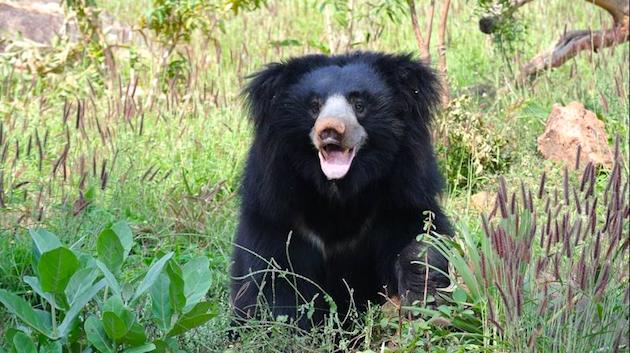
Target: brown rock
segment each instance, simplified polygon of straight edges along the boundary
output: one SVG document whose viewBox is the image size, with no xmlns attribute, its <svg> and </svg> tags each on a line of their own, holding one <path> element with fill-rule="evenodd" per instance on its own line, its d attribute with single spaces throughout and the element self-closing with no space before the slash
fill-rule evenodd
<svg viewBox="0 0 630 353">
<path fill-rule="evenodd" d="M 609 145 L 603 122 L 597 119 L 596 114 L 588 110 L 580 102 L 572 102 L 566 106 L 555 104 L 547 120 L 545 131 L 538 139 L 538 149 L 545 158 L 564 163 L 570 170 L 575 168 L 578 146 L 581 146 L 580 157 L 580 168 L 584 168 L 589 161 L 596 166 L 612 167 L 613 156 Z"/>
<path fill-rule="evenodd" d="M 37 2 L 19 3 L 4 1 L 0 1 L 0 36 L 5 37 L 12 38 L 19 35 L 36 42 L 45 44 L 49 44 L 54 35 L 61 31 L 64 21 L 64 16 L 63 11 L 57 3 L 47 2 Z"/>
<path fill-rule="evenodd" d="M 80 35 L 77 28 L 76 23 L 73 19 L 66 21 L 64 12 L 58 0 L 29 0 L 19 2 L 0 0 L 0 43 L 5 39 L 13 39 L 20 37 L 45 45 L 51 44 L 53 38 L 62 33 L 66 34 L 72 41 L 77 41 Z M 132 28 L 118 21 L 108 13 L 101 11 L 98 16 L 104 32 L 109 42 L 127 43 L 132 41 L 140 43 L 139 38 L 134 38 Z"/>
</svg>

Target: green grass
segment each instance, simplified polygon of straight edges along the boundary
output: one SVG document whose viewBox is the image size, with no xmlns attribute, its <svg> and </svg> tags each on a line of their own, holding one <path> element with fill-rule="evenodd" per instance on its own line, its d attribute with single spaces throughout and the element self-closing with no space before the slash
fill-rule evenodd
<svg viewBox="0 0 630 353">
<path fill-rule="evenodd" d="M 225 21 L 223 30 L 213 32 L 211 40 L 198 34 L 178 49 L 185 54 L 183 80 L 160 95 L 152 108 L 145 105 L 158 60 L 158 44 L 137 48 L 138 60 L 134 62 L 125 48 L 116 51 L 123 95 L 136 77 L 138 81 L 135 97 L 127 99 L 105 88 L 94 72 L 85 70 L 85 63 L 77 62 L 60 73 L 41 78 L 15 69 L 5 60 L 0 65 L 0 123 L 2 135 L 0 171 L 5 207 L 0 207 L 0 287 L 23 293 L 28 289 L 20 278 L 31 273 L 28 228 L 40 224 L 70 243 L 85 237 L 88 246 L 101 227 L 114 220 L 126 219 L 131 223 L 140 246 L 135 250 L 148 259 L 158 250 L 174 250 L 179 256 L 208 255 L 213 272 L 212 300 L 221 303 L 222 315 L 189 336 L 185 344 L 189 352 L 224 351 L 331 351 L 341 343 L 353 348 L 355 336 L 366 340 L 356 346 L 377 351 L 383 342 L 399 342 L 399 352 L 414 351 L 413 344 L 435 340 L 430 347 L 439 352 L 484 351 L 478 341 L 447 328 L 425 327 L 426 322 L 402 324 L 374 308 L 349 328 L 340 328 L 337 322 L 298 337 L 287 324 L 261 321 L 252 324 L 256 328 L 235 345 L 228 340 L 228 274 L 232 239 L 238 213 L 237 189 L 251 134 L 239 94 L 245 76 L 268 62 L 312 52 L 329 43 L 324 15 L 313 1 L 273 1 L 254 12 L 244 12 Z M 493 132 L 508 139 L 501 171 L 509 185 L 516 186 L 519 179 L 535 185 L 541 172 L 547 172 L 548 185 L 562 185 L 562 169 L 558 164 L 542 160 L 536 148 L 536 137 L 541 134 L 553 103 L 582 102 L 603 120 L 612 146 L 615 134 L 622 136 L 622 155 L 628 156 L 628 67 L 629 49 L 627 44 L 595 54 L 585 53 L 523 87 L 516 86 L 507 65 L 489 38 L 478 31 L 473 1 L 454 0 L 449 20 L 447 42 L 448 79 L 453 98 L 464 94 L 479 84 L 489 85 L 497 94 L 492 98 L 474 97 L 466 109 L 480 116 Z M 569 29 L 599 28 L 607 24 L 607 16 L 586 2 L 538 1 L 519 9 L 519 15 L 528 28 L 524 41 L 517 44 L 522 62 L 555 43 L 567 25 Z M 455 223 L 466 226 L 477 239 L 482 237 L 479 211 L 470 205 L 470 194 L 481 190 L 496 191 L 497 174 L 489 169 L 469 177 L 464 186 L 449 189 L 443 201 Z M 353 49 L 417 52 L 408 19 L 404 16 L 399 23 L 382 20 L 382 34 L 371 41 L 355 44 Z M 142 2 L 101 2 L 115 17 L 132 24 L 146 9 Z M 378 25 L 359 15 L 365 9 L 362 2 L 355 14 L 355 40 L 377 31 Z M 346 38 L 347 30 L 334 21 L 331 25 L 335 40 Z M 0 307 L 0 335 L 12 322 Z M 272 42 L 294 38 L 300 45 L 276 46 Z M 615 88 L 619 83 L 626 94 L 619 96 Z M 90 202 L 79 211 L 79 199 Z M 334 333 L 342 338 L 336 343 L 329 338 Z M 124 108 L 134 106 L 125 117 Z M 77 101 L 83 110 L 77 115 Z"/>
</svg>

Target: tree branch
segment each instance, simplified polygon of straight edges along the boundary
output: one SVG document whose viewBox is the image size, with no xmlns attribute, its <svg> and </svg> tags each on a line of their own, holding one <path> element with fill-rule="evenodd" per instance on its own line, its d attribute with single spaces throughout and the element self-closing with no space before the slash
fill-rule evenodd
<svg viewBox="0 0 630 353">
<path fill-rule="evenodd" d="M 450 5 L 450 0 L 445 0 L 441 11 L 439 27 L 438 36 L 438 67 L 441 73 L 443 81 L 447 79 L 446 47 L 445 43 L 446 27 Z M 444 104 L 447 104 L 450 99 L 450 93 L 448 87 L 448 85 L 445 81 L 444 85 L 444 89 L 442 99 Z"/>
<path fill-rule="evenodd" d="M 427 47 L 425 47 L 424 40 L 420 29 L 416 11 L 415 0 L 408 0 L 408 5 L 411 18 L 412 26 L 414 32 L 416 43 L 419 49 L 422 59 L 429 61 L 430 59 L 430 54 Z"/>
<path fill-rule="evenodd" d="M 611 29 L 602 30 L 593 32 L 585 30 L 573 31 L 566 33 L 556 44 L 552 50 L 540 54 L 523 66 L 521 73 L 522 77 L 532 76 L 543 70 L 559 67 L 567 61 L 574 57 L 580 52 L 586 50 L 592 50 L 596 52 L 600 49 L 613 46 L 628 40 L 628 31 L 621 26 L 617 26 Z"/>
<path fill-rule="evenodd" d="M 426 31 L 425 29 L 426 36 L 426 40 L 424 44 L 424 49 L 427 54 L 427 62 L 429 63 L 431 62 L 430 45 L 432 34 L 434 14 L 435 14 L 435 1 L 431 0 L 429 7 L 428 14 L 426 21 Z"/>
<path fill-rule="evenodd" d="M 625 26 L 628 27 L 628 18 L 630 10 L 630 6 L 627 0 L 586 0 L 586 1 L 603 9 L 610 13 L 616 25 L 625 22 Z"/>
</svg>

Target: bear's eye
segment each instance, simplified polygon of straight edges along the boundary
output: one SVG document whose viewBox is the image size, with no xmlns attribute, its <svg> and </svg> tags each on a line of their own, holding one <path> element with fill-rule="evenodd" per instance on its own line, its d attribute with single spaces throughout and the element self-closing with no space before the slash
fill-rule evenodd
<svg viewBox="0 0 630 353">
<path fill-rule="evenodd" d="M 354 103 L 354 110 L 359 114 L 364 112 L 365 108 L 365 107 L 364 103 L 360 100 L 355 100 Z"/>
<path fill-rule="evenodd" d="M 317 115 L 319 112 L 321 108 L 321 101 L 317 98 L 315 98 L 311 100 L 309 104 L 309 109 L 313 115 Z"/>
</svg>

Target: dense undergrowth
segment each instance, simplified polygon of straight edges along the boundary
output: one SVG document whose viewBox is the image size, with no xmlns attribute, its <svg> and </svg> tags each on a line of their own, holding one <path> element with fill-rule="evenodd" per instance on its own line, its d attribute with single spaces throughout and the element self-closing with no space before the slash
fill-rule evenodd
<svg viewBox="0 0 630 353">
<path fill-rule="evenodd" d="M 628 56 L 628 45 L 579 56 L 564 66 L 519 86 L 511 73 L 523 57 L 530 57 L 568 27 L 599 28 L 602 20 L 594 6 L 561 1 L 533 2 L 521 10 L 522 35 L 512 40 L 509 53 L 477 30 L 478 13 L 471 1 L 453 1 L 447 34 L 448 83 L 453 100 L 434 123 L 435 146 L 449 187 L 442 200 L 459 231 L 453 241 L 443 239 L 429 229 L 419 230 L 419 240 L 439 245 L 452 261 L 453 286 L 411 308 L 373 306 L 366 314 L 335 317 L 313 331 L 301 332 L 283 317 L 252 321 L 232 341 L 227 294 L 231 241 L 237 217 L 239 179 L 251 132 L 238 94 L 246 76 L 268 62 L 306 53 L 367 49 L 400 52 L 417 52 L 408 19 L 402 14 L 350 1 L 230 2 L 239 12 L 207 2 L 181 1 L 192 6 L 171 8 L 176 1 L 96 2 L 116 17 L 138 27 L 137 40 L 110 49 L 87 2 L 77 2 L 66 9 L 78 19 L 86 41 L 72 42 L 61 37 L 50 49 L 35 48 L 17 40 L 0 57 L 0 288 L 39 310 L 50 312 L 55 303 L 32 287 L 32 278 L 43 279 L 33 254 L 31 229 L 47 229 L 75 253 L 98 258 L 99 235 L 121 220 L 129 225 L 134 243 L 125 245 L 124 265 L 115 276 L 135 290 L 141 284 L 147 269 L 168 253 L 171 257 L 158 282 L 166 288 L 177 282 L 177 266 L 205 259 L 209 320 L 177 338 L 179 349 L 189 352 L 317 352 L 340 351 L 433 352 L 589 352 L 628 351 L 628 238 Z M 581 101 L 605 123 L 612 149 L 617 139 L 615 167 L 611 170 L 584 165 L 576 172 L 541 158 L 535 145 L 553 103 L 565 103 Z M 113 291 L 99 292 L 77 316 L 85 332 L 108 311 L 122 317 L 129 310 L 146 331 L 146 344 L 163 338 L 172 327 L 157 319 L 150 307 L 155 301 L 149 292 L 132 301 L 134 290 L 113 300 Z M 0 347 L 10 352 L 16 327 L 26 332 L 19 339 L 37 339 L 38 330 L 1 306 Z M 55 316 L 70 308 L 65 287 L 46 287 L 63 299 Z M 481 190 L 489 193 L 491 202 L 475 206 L 470 197 Z M 68 349 L 76 344 L 51 334 L 47 337 Z M 170 325 L 192 308 L 178 305 Z M 81 333 L 74 342 L 84 349 L 91 341 Z M 158 344 L 158 351 L 175 350 Z M 120 340 L 119 349 L 132 346 Z M 100 273 L 90 284 L 101 283 Z M 409 311 L 419 316 L 409 321 Z"/>
</svg>

